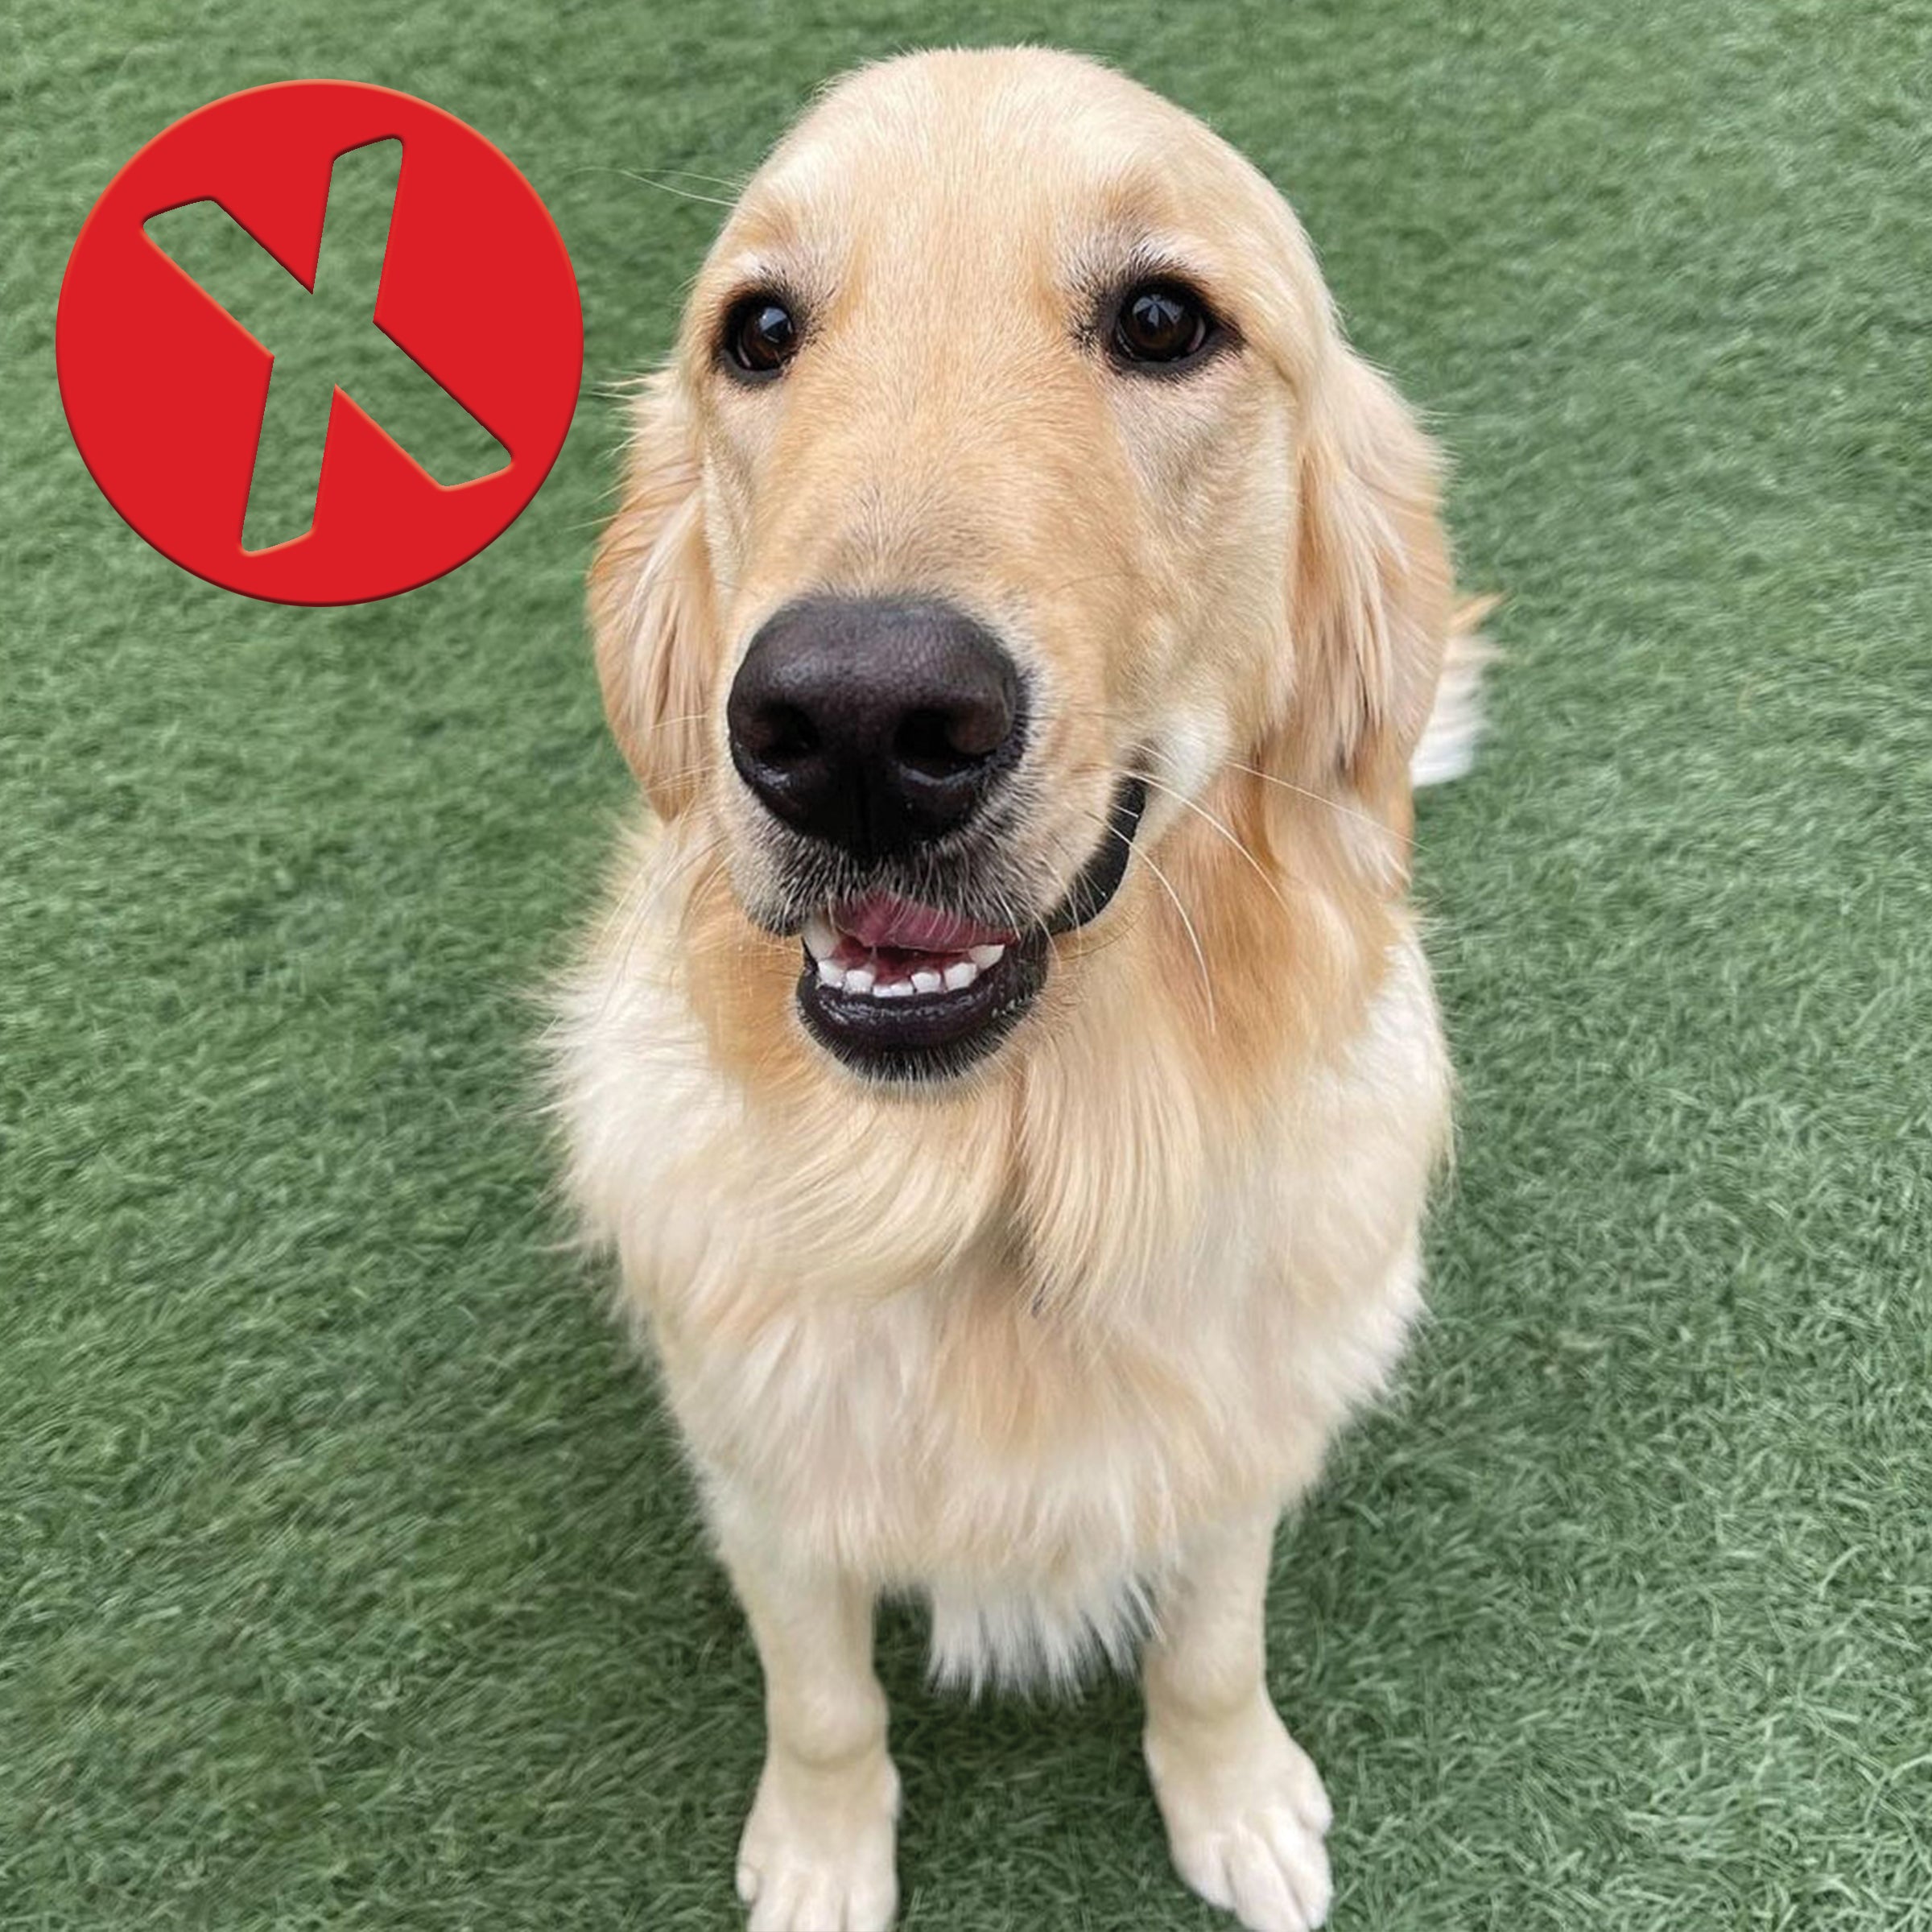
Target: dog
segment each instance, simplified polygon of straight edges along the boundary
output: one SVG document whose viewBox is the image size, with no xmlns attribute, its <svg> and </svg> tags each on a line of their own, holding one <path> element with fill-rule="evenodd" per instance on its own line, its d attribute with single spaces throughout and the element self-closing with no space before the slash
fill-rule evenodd
<svg viewBox="0 0 1932 1932">
<path fill-rule="evenodd" d="M 1071 55 L 1027 50 L 919 53 L 860 70 L 823 94 L 736 200 L 691 292 L 673 360 L 636 392 L 621 502 L 595 551 L 588 601 L 605 708 L 647 802 L 551 1031 L 570 1191 L 654 1356 L 765 1674 L 768 1748 L 736 1865 L 753 1932 L 879 1932 L 894 1916 L 897 1781 L 872 1653 L 874 1602 L 903 1592 L 929 1604 L 935 1676 L 968 1686 L 1075 1683 L 1096 1660 L 1140 1670 L 1146 1761 L 1179 1876 L 1255 1932 L 1304 1932 L 1327 1913 L 1329 1801 L 1265 1690 L 1263 1602 L 1277 1519 L 1314 1484 L 1336 1431 L 1384 1385 L 1420 1306 L 1418 1229 L 1449 1129 L 1452 1074 L 1406 894 L 1414 766 L 1443 776 L 1467 762 L 1480 639 L 1454 597 L 1434 448 L 1387 382 L 1349 349 L 1302 226 L 1264 176 L 1195 118 L 1114 72 Z"/>
</svg>

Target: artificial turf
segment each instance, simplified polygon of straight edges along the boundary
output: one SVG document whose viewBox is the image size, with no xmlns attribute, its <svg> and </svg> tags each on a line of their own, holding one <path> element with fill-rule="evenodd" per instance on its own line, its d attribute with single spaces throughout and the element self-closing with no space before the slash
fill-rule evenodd
<svg viewBox="0 0 1932 1932">
<path fill-rule="evenodd" d="M 0 1921 L 14 1929 L 728 1928 L 733 1841 L 760 1752 L 757 1670 L 651 1393 L 603 1318 L 597 1274 L 558 1249 L 550 1153 L 530 1108 L 533 986 L 584 913 L 627 778 L 603 731 L 578 611 L 580 578 L 612 477 L 615 382 L 659 354 L 724 192 L 829 72 L 906 44 L 1035 38 L 1100 53 L 1212 118 L 1297 200 L 1359 340 L 1432 415 L 1459 462 L 1451 510 L 1468 580 L 1507 590 L 1492 741 L 1475 777 L 1424 803 L 1422 887 L 1464 1084 L 1459 1163 L 1433 1228 L 1434 1314 L 1393 1405 L 1359 1430 L 1278 1554 L 1274 1684 L 1335 1795 L 1338 1928 L 1688 1929 L 1932 1926 L 1932 13 L 1903 0 L 1267 6 L 622 4 L 81 2 L 0 14 Z M 53 378 L 53 304 L 67 248 L 113 170 L 167 121 L 241 85 L 310 73 L 379 80 L 437 101 L 505 147 L 558 217 L 584 289 L 589 384 L 554 479 L 509 535 L 457 575 L 398 601 L 330 613 L 261 606 L 204 586 L 142 547 L 96 493 L 64 430 Z M 1064 1711 L 947 1703 L 922 1688 L 918 1626 L 895 1616 L 882 1637 L 907 1802 L 901 1861 L 908 1932 L 1152 1932 L 1220 1923 L 1169 1876 L 1124 1686 Z"/>
</svg>

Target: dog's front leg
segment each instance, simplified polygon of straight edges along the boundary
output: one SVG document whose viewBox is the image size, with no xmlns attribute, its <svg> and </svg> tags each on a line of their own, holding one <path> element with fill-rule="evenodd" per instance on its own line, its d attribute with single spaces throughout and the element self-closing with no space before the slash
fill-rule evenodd
<svg viewBox="0 0 1932 1932">
<path fill-rule="evenodd" d="M 886 1749 L 887 1703 L 872 1668 L 873 1592 L 837 1572 L 799 1570 L 738 1539 L 726 1539 L 723 1554 L 754 1635 L 766 1682 L 767 1752 L 753 1806 L 741 1839 L 736 1875 L 738 1896 L 750 1909 L 749 1932 L 886 1932 L 897 1908 L 894 1852 L 899 1781 Z"/>
<path fill-rule="evenodd" d="M 1316 1768 L 1290 1736 L 1269 1697 L 1265 1684 L 1264 1608 L 1274 1517 L 1270 1511 L 1197 1538 L 1158 1608 L 1158 1627 L 1144 1656 L 1145 1754 L 1177 1872 L 1196 1893 L 1237 1916 L 1253 1932 L 1307 1932 L 1326 1919 L 1331 1885 L 1323 1839 L 1331 1814 Z"/>
</svg>

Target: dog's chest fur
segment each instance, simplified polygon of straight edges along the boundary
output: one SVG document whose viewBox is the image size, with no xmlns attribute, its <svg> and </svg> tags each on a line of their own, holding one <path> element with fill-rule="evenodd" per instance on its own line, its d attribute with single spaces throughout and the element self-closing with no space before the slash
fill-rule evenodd
<svg viewBox="0 0 1932 1932">
<path fill-rule="evenodd" d="M 1345 1415 L 1382 1382 L 1418 1305 L 1417 1224 L 1447 1109 L 1447 1075 L 1426 968 L 1406 938 L 1355 1041 L 1332 1064 L 1294 1077 L 1238 1140 L 1218 1133 L 1158 1077 L 1159 1055 L 1096 1056 L 1111 1077 L 1083 1082 L 1077 1055 L 972 1108 L 933 1113 L 839 1084 L 812 1089 L 822 1111 L 758 1112 L 712 1067 L 668 958 L 610 952 L 594 960 L 568 1001 L 558 1054 L 574 1192 L 594 1232 L 619 1250 L 626 1305 L 652 1341 L 716 1524 L 786 1562 L 834 1563 L 876 1583 L 929 1594 L 940 1671 L 975 1677 L 1071 1673 L 1088 1653 L 1129 1641 L 1141 1596 L 1195 1526 L 1305 1488 Z"/>
</svg>

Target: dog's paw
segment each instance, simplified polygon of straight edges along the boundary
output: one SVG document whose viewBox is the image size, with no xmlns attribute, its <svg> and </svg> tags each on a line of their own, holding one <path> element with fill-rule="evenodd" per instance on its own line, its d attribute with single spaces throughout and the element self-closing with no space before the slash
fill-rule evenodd
<svg viewBox="0 0 1932 1932">
<path fill-rule="evenodd" d="M 1145 1740 L 1146 1758 L 1175 1868 L 1189 1887 L 1212 1904 L 1232 1912 L 1250 1932 L 1311 1932 L 1326 1921 L 1332 1889 L 1324 1838 L 1332 1813 L 1316 1768 L 1265 1702 L 1226 1725 L 1150 1728 Z"/>
<path fill-rule="evenodd" d="M 802 1769 L 769 1757 L 741 1843 L 736 1872 L 738 1897 L 749 1909 L 749 1932 L 888 1932 L 896 1912 L 895 1831 L 899 1791 L 898 1773 L 883 1753 L 862 1765 L 832 1770 Z"/>
</svg>

